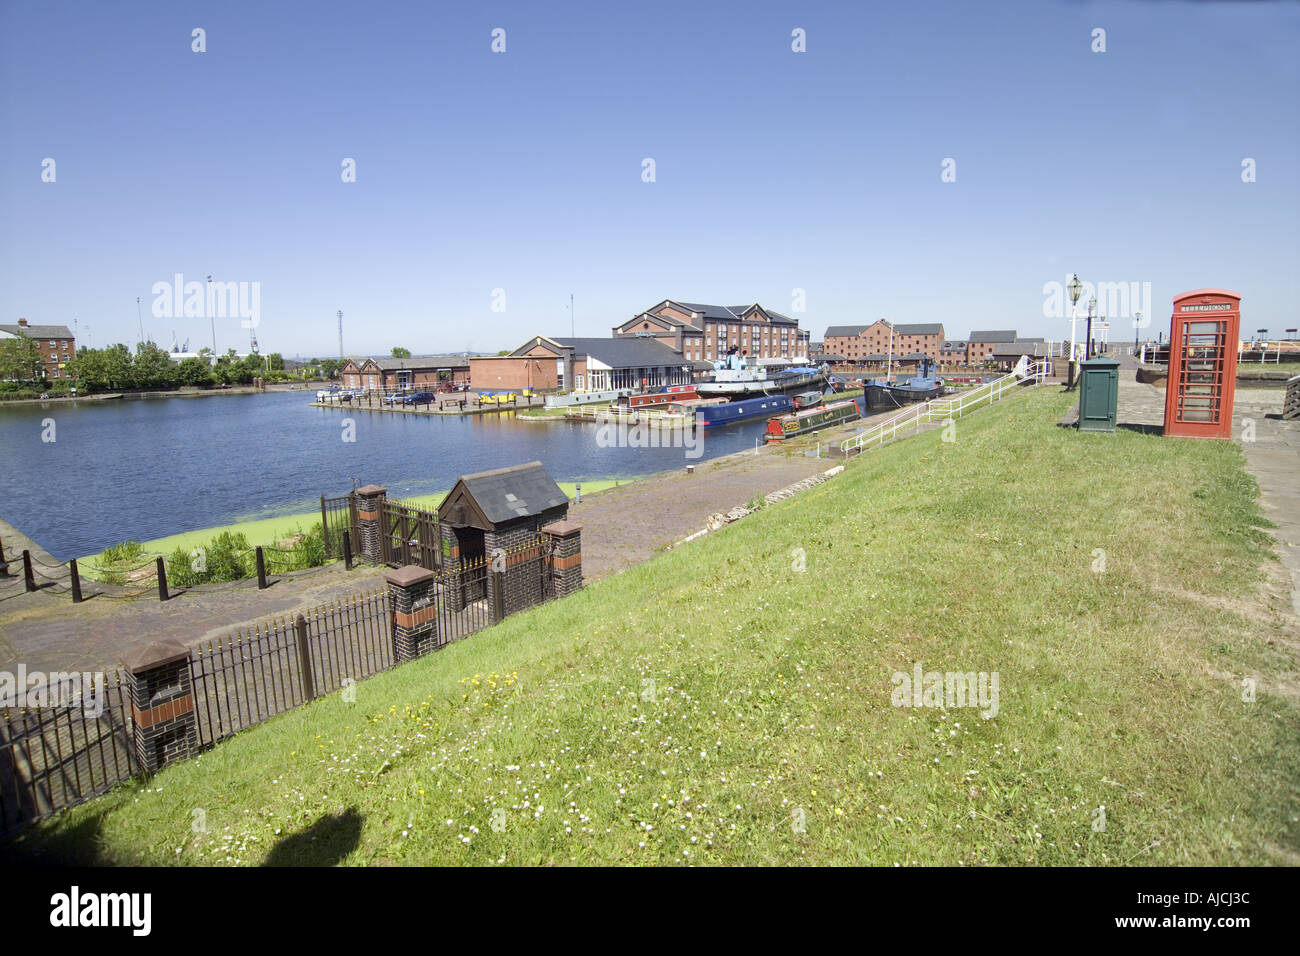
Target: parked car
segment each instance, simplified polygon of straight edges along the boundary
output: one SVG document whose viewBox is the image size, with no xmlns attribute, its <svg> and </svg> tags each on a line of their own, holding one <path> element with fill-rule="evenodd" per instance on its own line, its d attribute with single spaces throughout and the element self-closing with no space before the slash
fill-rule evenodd
<svg viewBox="0 0 1300 956">
<path fill-rule="evenodd" d="M 404 393 L 400 392 L 393 392 L 384 396 L 382 400 L 383 403 L 392 405 L 401 403 L 404 399 Z"/>
<path fill-rule="evenodd" d="M 402 404 L 410 406 L 421 404 L 430 404 L 436 402 L 436 394 L 426 391 L 421 391 L 407 395 L 402 398 Z"/>
</svg>

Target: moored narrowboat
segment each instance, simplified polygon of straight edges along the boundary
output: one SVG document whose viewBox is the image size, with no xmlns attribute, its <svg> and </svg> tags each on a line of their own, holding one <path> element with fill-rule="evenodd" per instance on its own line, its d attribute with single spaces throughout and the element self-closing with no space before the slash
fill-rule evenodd
<svg viewBox="0 0 1300 956">
<path fill-rule="evenodd" d="M 861 418 L 861 413 L 858 405 L 854 400 L 840 401 L 805 409 L 770 419 L 765 434 L 765 443 L 779 443 L 787 438 L 791 438 Z"/>
<path fill-rule="evenodd" d="M 695 418 L 697 426 L 712 427 L 735 423 L 792 411 L 794 407 L 792 398 L 785 394 L 775 394 L 761 397 L 714 404 L 700 405 L 695 408 Z"/>
</svg>

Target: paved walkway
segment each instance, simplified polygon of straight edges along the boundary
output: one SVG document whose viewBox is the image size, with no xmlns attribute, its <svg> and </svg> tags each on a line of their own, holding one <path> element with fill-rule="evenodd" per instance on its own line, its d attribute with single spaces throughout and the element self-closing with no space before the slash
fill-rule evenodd
<svg viewBox="0 0 1300 956">
<path fill-rule="evenodd" d="M 1260 485 L 1262 511 L 1274 524 L 1279 556 L 1291 579 L 1291 602 L 1294 613 L 1300 617 L 1300 421 L 1282 421 L 1281 416 L 1284 389 L 1238 388 L 1235 393 L 1232 438 L 1244 451 L 1249 469 Z M 1133 369 L 1126 366 L 1120 372 L 1118 414 L 1119 425 L 1135 425 L 1163 429 L 1165 387 L 1137 383 Z"/>
</svg>

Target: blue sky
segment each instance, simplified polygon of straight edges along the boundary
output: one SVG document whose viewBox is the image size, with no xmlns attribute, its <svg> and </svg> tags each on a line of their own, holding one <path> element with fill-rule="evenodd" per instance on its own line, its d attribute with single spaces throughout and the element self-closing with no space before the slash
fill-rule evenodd
<svg viewBox="0 0 1300 956">
<path fill-rule="evenodd" d="M 664 298 L 793 309 L 792 290 L 805 290 L 804 324 L 818 340 L 830 324 L 942 321 L 951 338 L 989 327 L 1060 339 L 1070 323 L 1045 317 L 1043 285 L 1077 272 L 1087 281 L 1151 283 L 1156 331 L 1166 328 L 1173 294 L 1215 285 L 1242 293 L 1243 329 L 1294 327 L 1300 220 L 1297 54 L 1300 5 L 1264 3 L 508 3 L 445 4 L 131 3 L 2 3 L 0 15 L 0 320 L 78 325 L 81 343 L 135 342 L 139 295 L 149 338 L 209 343 L 208 319 L 152 317 L 153 285 L 174 277 L 260 283 L 260 346 L 289 355 L 337 354 L 336 310 L 343 309 L 347 353 L 506 349 L 536 333 L 569 334 L 568 295 L 575 294 L 577 334 L 595 335 Z M 231 319 L 217 321 L 218 348 L 247 347 L 247 332 Z M 343 158 L 356 159 L 357 182 L 341 182 Z M 193 27 L 206 30 L 206 53 L 191 52 Z M 791 51 L 793 28 L 806 30 L 806 53 Z M 1106 53 L 1091 51 L 1093 28 L 1106 30 Z M 1257 182 L 1242 183 L 1243 158 L 1255 159 Z M 940 182 L 944 158 L 956 160 L 956 182 Z M 41 182 L 44 158 L 56 160 L 56 182 Z M 506 30 L 506 53 L 491 52 L 496 27 Z M 641 181 L 645 157 L 654 158 L 656 181 Z M 493 311 L 493 289 L 504 289 L 505 312 Z"/>
</svg>

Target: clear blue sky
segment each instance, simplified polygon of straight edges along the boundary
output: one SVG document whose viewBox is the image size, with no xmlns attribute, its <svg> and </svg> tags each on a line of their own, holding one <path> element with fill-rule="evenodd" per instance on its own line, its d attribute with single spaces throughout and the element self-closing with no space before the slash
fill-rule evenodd
<svg viewBox="0 0 1300 956">
<path fill-rule="evenodd" d="M 803 323 L 818 340 L 830 324 L 943 321 L 951 338 L 989 327 L 1060 339 L 1069 323 L 1043 317 L 1043 284 L 1075 272 L 1092 281 L 1152 282 L 1157 329 L 1166 329 L 1173 294 L 1208 285 L 1242 292 L 1244 327 L 1295 327 L 1300 257 L 1299 5 L 1264 3 L 612 3 L 3 3 L 0 12 L 0 321 L 77 324 L 99 345 L 137 339 L 136 296 L 142 299 L 147 335 L 168 346 L 173 333 L 196 349 L 210 341 L 207 319 L 152 319 L 152 285 L 175 274 L 261 283 L 261 350 L 305 355 L 337 353 L 336 310 L 343 309 L 348 353 L 381 353 L 398 343 L 419 352 L 513 347 L 534 333 L 568 334 L 568 294 L 575 293 L 578 335 L 594 335 L 664 298 L 791 309 L 791 289 L 807 290 Z M 217 328 L 219 348 L 246 347 L 248 334 L 228 319 Z M 357 183 L 340 182 L 343 158 L 356 158 Z M 207 53 L 191 52 L 192 28 L 206 29 Z M 1241 182 L 1242 158 L 1256 159 L 1257 183 Z M 506 29 L 506 54 L 490 52 L 494 27 Z M 793 28 L 807 30 L 807 53 L 791 52 Z M 943 158 L 956 159 L 957 182 L 940 182 Z M 1091 52 L 1093 27 L 1106 29 L 1106 53 Z M 56 183 L 41 182 L 43 158 L 56 159 Z M 642 158 L 655 159 L 657 182 L 642 183 Z M 493 289 L 505 289 L 505 313 L 491 311 Z"/>
</svg>

